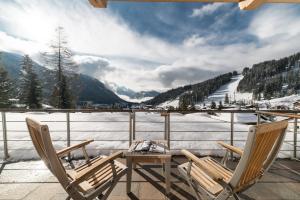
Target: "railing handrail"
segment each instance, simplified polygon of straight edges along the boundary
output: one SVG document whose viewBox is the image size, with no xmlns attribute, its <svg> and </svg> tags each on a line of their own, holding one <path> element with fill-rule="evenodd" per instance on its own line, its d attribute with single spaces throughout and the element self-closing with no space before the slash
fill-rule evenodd
<svg viewBox="0 0 300 200">
<path fill-rule="evenodd" d="M 258 111 L 257 109 L 249 109 L 245 110 L 239 109 L 232 109 L 228 110 L 222 109 L 212 109 L 190 110 L 181 110 L 175 109 L 177 110 L 156 109 L 125 109 L 127 108 L 121 109 L 30 109 L 6 108 L 2 109 L 1 107 L 0 112 L 22 113 L 31 112 L 35 112 L 56 113 L 77 113 L 75 112 L 88 113 L 109 112 L 114 112 L 118 113 L 122 112 L 126 113 L 141 112 L 145 112 L 166 113 L 178 113 L 182 114 L 197 113 L 205 113 L 209 112 L 222 113 L 254 113 Z M 289 110 L 265 109 L 261 109 L 260 112 L 268 112 L 273 111 L 271 112 L 286 113 L 291 113 L 295 114 L 300 112 L 299 110 Z"/>
<path fill-rule="evenodd" d="M 147 113 L 160 113 L 164 120 L 158 122 L 164 124 L 164 131 L 154 131 L 157 132 L 165 132 L 164 136 L 168 143 L 170 148 L 170 141 L 174 141 L 170 139 L 170 132 L 181 132 L 179 131 L 171 131 L 170 124 L 176 123 L 176 120 L 170 123 L 170 115 L 174 113 L 184 114 L 205 113 L 226 113 L 230 114 L 230 120 L 223 123 L 230 123 L 230 131 L 221 131 L 224 132 L 230 132 L 230 138 L 230 144 L 233 145 L 234 139 L 234 133 L 243 131 L 234 130 L 234 124 L 239 123 L 234 121 L 234 114 L 241 113 L 257 113 L 257 123 L 260 123 L 261 112 L 269 112 L 288 113 L 295 114 L 300 112 L 299 110 L 259 110 L 259 113 L 257 109 L 249 110 L 234 109 L 226 110 L 214 109 L 192 110 L 174 110 L 152 109 L 28 109 L 9 108 L 5 109 L 0 109 L 2 116 L 2 130 L 3 134 L 4 154 L 4 159 L 8 159 L 8 148 L 7 141 L 9 141 L 7 138 L 7 131 L 12 131 L 7 129 L 6 123 L 12 121 L 6 120 L 6 113 L 29 113 L 27 112 L 36 113 L 66 113 L 66 120 L 61 122 L 66 124 L 67 142 L 67 146 L 70 146 L 71 138 L 71 132 L 75 132 L 70 130 L 70 123 L 75 121 L 70 120 L 70 114 L 73 113 L 129 113 L 129 119 L 127 122 L 129 125 L 129 146 L 131 143 L 131 141 L 135 139 L 135 132 L 142 132 L 136 130 L 136 122 L 140 122 L 136 118 L 136 113 L 142 112 Z M 298 147 L 297 141 L 298 127 L 296 118 L 293 123 L 294 127 L 293 131 L 294 135 L 293 140 L 289 141 L 293 143 L 289 145 L 294 146 L 293 151 L 293 157 L 297 158 Z M 180 131 L 183 132 L 198 132 L 196 131 Z M 121 121 L 126 123 L 126 119 Z M 118 132 L 127 132 L 126 130 Z M 150 122 L 149 120 L 144 122 Z"/>
</svg>

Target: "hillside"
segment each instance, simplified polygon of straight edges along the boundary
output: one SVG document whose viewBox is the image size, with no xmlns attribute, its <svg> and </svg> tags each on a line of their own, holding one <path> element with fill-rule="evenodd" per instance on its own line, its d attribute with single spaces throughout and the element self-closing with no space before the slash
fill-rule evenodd
<svg viewBox="0 0 300 200">
<path fill-rule="evenodd" d="M 152 99 L 143 103 L 147 104 L 154 105 L 156 106 L 163 103 L 177 99 L 177 100 L 179 104 L 183 103 L 187 105 L 195 104 L 195 103 L 203 101 L 206 97 L 213 93 L 217 90 L 223 85 L 230 82 L 233 75 L 234 75 L 238 74 L 236 72 L 230 73 L 223 74 L 211 79 L 195 84 L 192 85 L 188 85 L 169 90 L 158 95 Z"/>
<path fill-rule="evenodd" d="M 123 100 L 106 87 L 103 83 L 96 79 L 86 75 L 80 74 L 74 79 L 70 79 L 70 84 L 74 95 L 75 93 L 78 97 L 77 102 L 82 101 L 93 101 L 94 104 L 107 104 L 124 103 L 128 103 Z M 55 72 L 44 67 L 34 62 L 34 71 L 37 73 L 42 85 L 43 91 L 43 95 L 45 103 L 49 103 L 47 101 L 51 95 L 54 83 L 55 78 Z M 11 79 L 16 85 L 18 88 L 18 81 L 20 73 L 20 63 L 22 56 L 17 54 L 2 52 L 1 55 L 3 64 L 9 75 Z"/>
<path fill-rule="evenodd" d="M 277 60 L 272 60 L 259 63 L 252 66 L 252 68 L 244 68 L 243 72 L 244 78 L 240 82 L 237 89 L 240 92 L 253 92 L 255 99 L 259 100 L 263 97 L 265 99 L 279 98 L 280 97 L 296 94 L 298 94 L 300 89 L 300 53 L 299 53 Z"/>
</svg>

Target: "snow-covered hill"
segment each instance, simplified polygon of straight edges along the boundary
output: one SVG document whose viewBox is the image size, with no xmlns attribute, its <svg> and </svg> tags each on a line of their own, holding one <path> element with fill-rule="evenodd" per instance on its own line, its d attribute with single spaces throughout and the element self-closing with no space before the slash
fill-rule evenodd
<svg viewBox="0 0 300 200">
<path fill-rule="evenodd" d="M 239 76 L 235 76 L 231 79 L 233 80 L 227 84 L 226 84 L 221 87 L 215 92 L 207 98 L 205 102 L 207 105 L 207 103 L 209 104 L 213 101 L 217 102 L 221 101 L 224 102 L 225 96 L 227 94 L 228 94 L 229 100 L 232 101 L 241 101 L 250 102 L 252 99 L 252 93 L 241 93 L 237 92 L 237 87 L 239 83 L 243 78 L 243 75 L 237 75 Z"/>
</svg>

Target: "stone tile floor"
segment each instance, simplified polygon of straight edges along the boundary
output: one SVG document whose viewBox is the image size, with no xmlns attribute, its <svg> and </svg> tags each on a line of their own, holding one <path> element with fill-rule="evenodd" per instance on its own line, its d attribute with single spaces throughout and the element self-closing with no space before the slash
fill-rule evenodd
<svg viewBox="0 0 300 200">
<path fill-rule="evenodd" d="M 66 193 L 44 165 L 42 161 L 30 161 L 28 162 L 23 162 L 0 164 L 0 200 L 14 200 L 18 199 L 31 200 L 59 200 L 66 199 L 67 195 Z M 241 198 L 249 200 L 258 199 L 268 199 L 272 200 L 281 199 L 300 199 L 300 176 L 286 169 L 282 164 L 288 166 L 300 174 L 300 162 L 288 160 L 277 160 L 261 181 L 251 188 L 240 195 Z M 160 165 L 152 165 L 138 165 L 133 174 L 132 191 L 130 195 L 126 195 L 126 177 L 123 177 L 114 189 L 109 199 L 114 200 L 137 199 L 146 200 L 157 200 L 168 199 L 164 193 L 164 179 Z M 168 198 L 176 200 L 180 199 L 185 200 L 191 200 L 195 199 L 191 192 L 190 188 L 183 182 L 176 168 L 178 164 L 187 161 L 182 157 L 174 157 L 172 163 L 172 195 Z M 235 166 L 236 162 L 230 163 L 231 167 Z M 126 160 L 119 160 L 124 163 Z"/>
</svg>

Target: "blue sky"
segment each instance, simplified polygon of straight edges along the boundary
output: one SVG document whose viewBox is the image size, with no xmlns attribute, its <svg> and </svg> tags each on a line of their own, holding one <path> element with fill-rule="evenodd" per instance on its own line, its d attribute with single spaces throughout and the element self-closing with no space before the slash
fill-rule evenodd
<svg viewBox="0 0 300 200">
<path fill-rule="evenodd" d="M 97 9 L 88 4 L 88 0 L 0 0 L 0 49 L 13 52 L 30 54 L 35 58 L 41 52 L 47 50 L 49 43 L 54 37 L 54 31 L 57 26 L 63 26 L 69 42 L 69 47 L 76 53 L 75 60 L 80 63 L 89 63 L 89 67 L 80 71 L 93 75 L 113 88 L 117 85 L 128 87 L 135 90 L 164 90 L 186 84 L 195 83 L 227 71 L 240 70 L 245 67 L 264 60 L 280 58 L 300 51 L 300 5 L 266 5 L 254 11 L 240 11 L 237 4 L 216 3 L 212 4 L 202 3 L 121 3 L 113 2 L 109 4 L 107 9 Z"/>
</svg>

